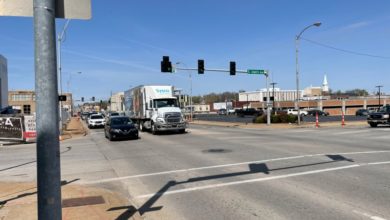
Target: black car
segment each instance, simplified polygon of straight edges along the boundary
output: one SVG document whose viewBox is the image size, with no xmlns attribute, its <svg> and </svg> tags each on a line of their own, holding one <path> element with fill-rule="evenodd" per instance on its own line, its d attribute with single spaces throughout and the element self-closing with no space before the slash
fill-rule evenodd
<svg viewBox="0 0 390 220">
<path fill-rule="evenodd" d="M 235 114 L 240 117 L 243 117 L 247 115 L 254 116 L 259 116 L 263 114 L 263 112 L 260 108 L 259 110 L 254 108 L 246 108 L 244 109 L 236 109 Z"/>
<path fill-rule="evenodd" d="M 310 110 L 306 111 L 308 112 L 308 115 L 316 116 L 318 113 L 318 116 L 328 116 L 329 114 L 330 113 L 321 110 L 315 109 Z"/>
<path fill-rule="evenodd" d="M 137 139 L 138 137 L 138 131 L 135 125 L 131 120 L 130 118 L 123 116 L 113 116 L 108 119 L 105 125 L 105 137 L 109 139 L 111 141 L 115 139 L 125 139 L 132 138 Z"/>
<path fill-rule="evenodd" d="M 367 116 L 369 113 L 370 112 L 366 109 L 358 109 L 355 114 L 355 116 Z"/>
</svg>

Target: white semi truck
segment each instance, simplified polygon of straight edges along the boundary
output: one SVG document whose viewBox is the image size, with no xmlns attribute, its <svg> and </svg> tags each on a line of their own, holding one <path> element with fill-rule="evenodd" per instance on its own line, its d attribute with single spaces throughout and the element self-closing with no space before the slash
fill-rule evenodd
<svg viewBox="0 0 390 220">
<path fill-rule="evenodd" d="M 160 131 L 170 131 L 175 130 L 180 133 L 184 133 L 187 125 L 180 108 L 179 107 L 177 99 L 173 94 L 173 86 L 161 85 L 154 85 L 146 86 L 142 85 L 126 91 L 124 93 L 125 112 L 138 126 L 140 131 L 150 130 L 154 135 Z"/>
</svg>

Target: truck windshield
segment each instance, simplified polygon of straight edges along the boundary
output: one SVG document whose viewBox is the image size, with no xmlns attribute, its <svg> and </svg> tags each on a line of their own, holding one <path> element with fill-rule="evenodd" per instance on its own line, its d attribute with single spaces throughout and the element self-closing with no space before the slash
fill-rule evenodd
<svg viewBox="0 0 390 220">
<path fill-rule="evenodd" d="M 175 99 L 156 99 L 158 100 L 154 100 L 154 107 L 158 108 L 167 107 L 178 107 L 177 100 Z"/>
</svg>

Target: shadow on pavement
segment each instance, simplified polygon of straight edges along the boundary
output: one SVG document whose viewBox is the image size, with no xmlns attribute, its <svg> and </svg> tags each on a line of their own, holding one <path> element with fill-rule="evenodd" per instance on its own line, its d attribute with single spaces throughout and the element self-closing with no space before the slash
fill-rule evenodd
<svg viewBox="0 0 390 220">
<path fill-rule="evenodd" d="M 7 202 L 15 200 L 32 195 L 36 194 L 37 192 L 38 191 L 33 191 L 35 192 L 23 193 L 18 195 L 12 198 L 5 200 L 0 201 L 0 206 L 5 205 Z M 61 186 L 64 186 L 77 181 L 81 179 L 78 178 L 76 179 L 74 179 L 70 181 L 66 181 L 66 180 L 61 181 Z M 28 189 L 27 189 L 24 191 L 32 189 L 36 189 L 36 187 Z"/>
<path fill-rule="evenodd" d="M 3 171 L 9 170 L 15 168 L 23 166 L 34 163 L 36 163 L 36 160 L 32 161 L 24 163 L 10 167 L 6 168 L 0 170 L 0 172 Z M 59 153 L 62 154 L 68 152 L 73 148 L 70 146 L 68 147 L 67 148 L 67 149 Z"/>
<path fill-rule="evenodd" d="M 221 174 L 208 176 L 191 178 L 185 181 L 177 182 L 172 180 L 167 183 L 137 210 L 134 206 L 130 206 L 116 207 L 108 209 L 107 211 L 111 211 L 123 209 L 127 210 L 115 219 L 117 220 L 126 220 L 130 218 L 138 211 L 141 216 L 147 212 L 155 211 L 159 211 L 163 208 L 162 206 L 154 207 L 153 206 L 160 197 L 172 187 L 177 185 L 208 180 L 224 178 L 244 175 L 258 173 L 263 173 L 268 175 L 272 171 L 290 169 L 304 167 L 319 165 L 324 164 L 333 163 L 343 161 L 354 162 L 353 160 L 340 155 L 326 155 L 331 161 L 320 162 L 316 163 L 306 164 L 286 167 L 271 169 L 264 163 L 254 164 L 249 164 L 249 171 L 238 172 L 234 173 Z"/>
</svg>

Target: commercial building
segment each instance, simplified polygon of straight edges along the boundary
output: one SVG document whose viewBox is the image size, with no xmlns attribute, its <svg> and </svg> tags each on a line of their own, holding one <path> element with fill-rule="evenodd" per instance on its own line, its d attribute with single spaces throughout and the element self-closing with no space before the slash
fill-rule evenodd
<svg viewBox="0 0 390 220">
<path fill-rule="evenodd" d="M 242 102 L 253 102 L 266 101 L 267 95 L 267 89 L 262 89 L 258 91 L 244 92 L 240 92 L 239 95 L 239 101 Z M 274 94 L 274 100 L 277 101 L 292 101 L 296 100 L 296 90 L 282 90 L 279 88 L 270 88 L 269 91 L 269 95 L 271 98 Z M 300 100 L 303 96 L 303 91 L 301 90 L 300 89 L 299 94 Z"/>
<path fill-rule="evenodd" d="M 13 107 L 12 108 L 20 111 L 20 113 L 27 115 L 33 114 L 36 110 L 35 96 L 35 92 L 30 90 L 20 90 L 16 91 L 9 91 L 8 94 L 9 105 Z"/>
<path fill-rule="evenodd" d="M 19 90 L 15 91 L 9 91 L 8 94 L 9 106 L 12 106 L 12 108 L 20 111 L 20 113 L 27 115 L 34 114 L 36 111 L 36 98 L 35 91 L 29 90 Z M 67 100 L 62 102 L 62 107 L 64 111 L 71 112 L 73 111 L 73 105 L 72 94 L 70 93 L 66 93 L 62 94 L 67 96 Z"/>
<path fill-rule="evenodd" d="M 7 60 L 4 56 L 0 55 L 0 108 L 4 108 L 4 107 L 8 106 L 8 75 Z"/>
</svg>

